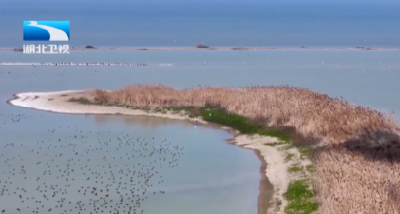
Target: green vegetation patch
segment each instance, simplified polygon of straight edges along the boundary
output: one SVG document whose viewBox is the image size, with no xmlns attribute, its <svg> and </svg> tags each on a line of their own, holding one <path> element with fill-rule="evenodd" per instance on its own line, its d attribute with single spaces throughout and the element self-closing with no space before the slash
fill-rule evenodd
<svg viewBox="0 0 400 214">
<path fill-rule="evenodd" d="M 297 148 L 301 156 L 301 158 L 312 158 L 310 157 L 314 154 L 315 148 L 311 146 L 298 146 Z"/>
<path fill-rule="evenodd" d="M 291 144 L 286 144 L 288 145 L 285 145 L 281 148 L 284 150 L 288 150 L 293 148 L 295 147 Z"/>
<path fill-rule="evenodd" d="M 211 108 L 201 108 L 201 115 L 204 120 L 222 125 L 231 127 L 239 131 L 244 134 L 257 134 L 267 136 L 276 137 L 281 140 L 285 142 L 289 142 L 289 136 L 282 132 L 274 130 L 269 130 L 260 125 L 256 125 L 251 123 L 244 117 L 234 114 L 228 113 L 220 109 Z"/>
<path fill-rule="evenodd" d="M 288 143 L 286 142 L 275 142 L 271 143 L 266 143 L 263 145 L 269 146 L 273 146 L 274 147 L 275 146 L 284 145 Z"/>
<path fill-rule="evenodd" d="M 304 180 L 300 180 L 298 181 L 292 182 L 289 186 L 286 193 L 285 192 L 284 196 L 288 201 L 288 205 L 285 209 L 285 213 L 288 214 L 308 214 L 312 213 L 318 209 L 318 204 L 314 203 L 311 201 L 314 195 L 313 191 L 309 189 L 307 182 Z"/>
<path fill-rule="evenodd" d="M 287 153 L 285 157 L 285 160 L 286 162 L 292 160 L 292 159 L 294 156 L 295 155 L 291 153 Z"/>
<path fill-rule="evenodd" d="M 153 112 L 158 113 L 158 112 L 162 112 L 162 108 L 158 107 L 157 107 L 153 109 Z"/>
<path fill-rule="evenodd" d="M 151 109 L 148 107 L 139 108 L 135 107 L 127 106 L 117 103 L 99 103 L 91 102 L 89 99 L 82 97 L 78 98 L 71 98 L 67 101 L 72 102 L 76 102 L 81 104 L 90 105 L 88 104 L 107 106 L 115 106 L 128 108 L 135 109 L 141 109 L 148 112 L 152 111 L 155 112 L 166 113 L 166 111 L 171 111 L 175 113 L 183 111 L 187 113 L 190 118 L 201 116 L 202 119 L 209 122 L 213 122 L 222 125 L 230 127 L 236 129 L 244 134 L 257 134 L 266 136 L 275 137 L 282 141 L 282 145 L 283 144 L 291 139 L 288 134 L 278 130 L 273 130 L 273 129 L 264 127 L 261 125 L 254 124 L 244 117 L 235 114 L 229 113 L 219 108 L 193 107 L 194 106 L 180 107 L 158 107 Z M 279 145 L 280 142 L 272 145 L 271 146 Z"/>
<path fill-rule="evenodd" d="M 310 164 L 306 166 L 306 169 L 310 172 L 314 172 L 315 170 L 315 169 L 314 165 Z"/>
<path fill-rule="evenodd" d="M 71 102 L 75 102 L 86 105 L 91 104 L 91 101 L 89 99 L 82 97 L 78 98 L 71 98 L 67 101 Z"/>
<path fill-rule="evenodd" d="M 298 172 L 303 170 L 303 167 L 298 165 L 295 165 L 289 168 L 289 172 Z"/>
<path fill-rule="evenodd" d="M 190 109 L 191 108 L 193 107 L 166 107 L 163 109 L 169 110 L 167 111 L 179 112 L 185 110 L 185 111 Z"/>
</svg>

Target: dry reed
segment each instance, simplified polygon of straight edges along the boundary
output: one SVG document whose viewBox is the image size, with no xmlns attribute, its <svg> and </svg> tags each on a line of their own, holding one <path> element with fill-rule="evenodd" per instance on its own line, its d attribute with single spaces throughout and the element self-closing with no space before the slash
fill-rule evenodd
<svg viewBox="0 0 400 214">
<path fill-rule="evenodd" d="M 370 108 L 357 106 L 339 98 L 332 98 L 325 94 L 318 93 L 302 88 L 283 86 L 266 87 L 262 86 L 236 88 L 214 87 L 201 87 L 178 90 L 169 87 L 158 85 L 134 85 L 122 89 L 109 91 L 101 90 L 95 90 L 95 101 L 100 103 L 119 104 L 141 107 L 194 106 L 202 107 L 211 106 L 224 108 L 229 112 L 262 122 L 266 126 L 294 126 L 297 132 L 303 136 L 318 139 L 326 148 L 317 153 L 315 160 L 316 169 L 314 182 L 321 213 L 325 214 L 358 213 L 370 214 L 385 213 L 399 213 L 400 195 L 400 167 L 399 160 L 387 159 L 376 156 L 370 158 L 366 157 L 374 150 L 373 146 L 384 147 L 386 142 L 374 137 L 374 133 L 397 133 L 393 136 L 398 136 L 399 129 L 393 114 L 385 114 Z M 400 147 L 398 138 L 390 143 Z M 392 155 L 400 157 L 400 149 L 397 150 Z M 372 149 L 367 151 L 361 150 L 364 146 Z M 357 139 L 354 144 L 350 143 L 352 139 Z M 358 145 L 352 149 L 348 145 Z"/>
<path fill-rule="evenodd" d="M 380 112 L 369 108 L 356 106 L 337 98 L 331 98 L 325 94 L 316 93 L 307 89 L 283 86 L 277 87 L 248 87 L 244 88 L 202 87 L 179 90 L 164 86 L 137 85 L 113 91 L 95 90 L 96 102 L 113 103 L 141 107 L 191 106 L 204 106 L 208 105 L 212 106 L 223 107 L 230 112 L 252 119 L 263 118 L 268 126 L 280 126 L 284 125 L 296 127 L 297 131 L 304 136 L 316 137 L 321 139 L 327 143 L 339 143 L 364 133 L 370 133 L 380 130 L 387 130 L 392 131 L 397 127 L 397 123 L 394 118 L 388 118 Z"/>
<path fill-rule="evenodd" d="M 395 214 L 400 213 L 400 163 L 382 160 L 366 160 L 360 152 L 351 152 L 342 147 L 339 148 L 331 149 L 318 153 L 315 162 L 316 167 L 315 182 L 315 186 L 317 191 L 318 199 L 320 205 L 319 212 L 325 214 L 353 214 L 357 213 L 372 214 L 382 214 L 380 213 Z"/>
</svg>

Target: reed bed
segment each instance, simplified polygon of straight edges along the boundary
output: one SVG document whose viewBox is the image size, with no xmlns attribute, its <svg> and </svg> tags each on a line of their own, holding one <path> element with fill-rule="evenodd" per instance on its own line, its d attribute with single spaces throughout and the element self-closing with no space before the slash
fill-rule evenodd
<svg viewBox="0 0 400 214">
<path fill-rule="evenodd" d="M 369 214 L 386 213 L 400 213 L 400 161 L 392 157 L 400 157 L 400 142 L 398 138 L 399 128 L 393 114 L 384 113 L 365 107 L 357 106 L 339 98 L 332 98 L 325 94 L 317 93 L 307 89 L 287 86 L 274 86 L 270 87 L 260 86 L 236 88 L 216 87 L 198 87 L 179 90 L 161 85 L 133 85 L 121 89 L 107 91 L 98 89 L 94 91 L 94 101 L 98 103 L 125 105 L 139 107 L 183 107 L 190 106 L 223 108 L 231 113 L 243 116 L 266 126 L 290 126 L 295 127 L 297 132 L 303 136 L 309 138 L 317 139 L 322 147 L 315 156 L 315 173 L 314 184 L 320 206 L 319 212 L 324 214 L 359 213 Z M 392 138 L 385 138 L 388 134 Z M 393 148 L 388 153 L 388 148 Z M 376 133 L 388 133 L 379 135 Z"/>
<path fill-rule="evenodd" d="M 137 85 L 110 91 L 99 90 L 95 90 L 96 101 L 102 103 L 114 103 L 139 107 L 197 106 L 202 107 L 207 106 L 220 107 L 225 108 L 228 112 L 237 114 L 252 119 L 263 121 L 265 126 L 294 126 L 301 135 L 318 138 L 327 143 L 339 143 L 364 133 L 370 133 L 380 130 L 387 130 L 391 131 L 397 129 L 397 123 L 394 118 L 372 109 L 353 105 L 341 99 L 335 98 L 331 98 L 325 94 L 316 93 L 307 89 L 286 86 L 268 87 L 255 87 L 235 88 L 213 87 L 201 87 L 178 90 L 169 87 L 156 85 Z"/>
<path fill-rule="evenodd" d="M 371 161 L 365 159 L 361 153 L 357 152 L 351 152 L 344 148 L 336 148 L 318 153 L 315 162 L 316 171 L 314 180 L 315 188 L 317 191 L 319 205 L 319 212 L 325 214 L 342 214 L 347 213 L 356 214 L 360 213 L 367 214 L 395 214 L 400 213 L 400 166 L 399 162 L 380 160 Z"/>
</svg>

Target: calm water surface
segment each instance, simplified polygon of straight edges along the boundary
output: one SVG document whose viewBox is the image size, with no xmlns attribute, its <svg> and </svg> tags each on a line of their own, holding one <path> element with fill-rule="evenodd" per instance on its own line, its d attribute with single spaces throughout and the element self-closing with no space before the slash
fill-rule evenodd
<svg viewBox="0 0 400 214">
<path fill-rule="evenodd" d="M 96 207 L 105 212 L 120 210 L 119 213 L 127 213 L 129 206 L 135 205 L 137 213 L 175 213 L 256 213 L 260 164 L 253 152 L 223 143 L 230 135 L 226 132 L 210 128 L 196 127 L 190 123 L 145 117 L 97 116 L 69 115 L 44 112 L 7 106 L 2 98 L 1 115 L 1 145 L 0 159 L 3 165 L 0 171 L 1 191 L 0 207 L 10 213 L 17 213 L 17 208 L 26 213 L 33 211 L 46 212 L 52 207 L 54 213 L 79 213 L 90 213 Z M 121 194 L 124 202 L 120 204 Z M 93 187 L 98 189 L 91 193 Z"/>
<path fill-rule="evenodd" d="M 89 0 L 60 0 L 56 1 L 38 0 L 33 1 L 25 0 L 1 0 L 0 5 L 0 47 L 20 47 L 24 44 L 22 24 L 24 20 L 69 20 L 71 24 L 70 31 L 70 46 L 83 46 L 87 45 L 102 46 L 188 46 L 192 47 L 202 42 L 212 46 L 278 46 L 282 47 L 319 46 L 327 47 L 338 46 L 354 47 L 359 46 L 377 46 L 400 47 L 400 27 L 399 2 L 394 0 L 372 1 L 309 1 L 244 0 L 228 1 L 188 1 L 176 0 L 166 1 L 154 0 L 150 1 L 130 0 L 99 1 Z"/>
<path fill-rule="evenodd" d="M 0 159 L 5 165 L 0 170 L 0 190 L 4 189 L 0 202 L 0 207 L 5 207 L 15 214 L 18 207 L 25 211 L 37 210 L 41 213 L 53 207 L 53 212 L 60 213 L 73 209 L 93 209 L 93 200 L 100 200 L 98 196 L 84 195 L 78 191 L 81 185 L 102 188 L 111 181 L 113 192 L 109 200 L 120 201 L 119 194 L 127 194 L 134 184 L 142 188 L 144 177 L 135 177 L 131 182 L 129 174 L 136 170 L 141 171 L 147 176 L 159 172 L 147 182 L 145 198 L 137 209 L 149 213 L 256 213 L 260 164 L 253 152 L 223 143 L 230 135 L 224 131 L 203 127 L 195 127 L 192 123 L 155 118 L 137 117 L 66 115 L 13 107 L 5 103 L 13 93 L 31 91 L 43 91 L 97 88 L 116 88 L 135 83 L 165 84 L 179 89 L 199 85 L 225 86 L 268 85 L 289 85 L 305 87 L 334 96 L 342 96 L 350 101 L 384 110 L 394 110 L 399 121 L 400 103 L 398 98 L 400 73 L 399 51 L 335 51 L 331 50 L 233 51 L 194 51 L 74 51 L 70 55 L 46 56 L 30 56 L 12 52 L 0 52 L 0 59 L 7 62 L 36 61 L 81 61 L 138 62 L 199 63 L 206 62 L 208 66 L 190 67 L 87 67 L 83 66 L 55 67 L 6 66 L 0 67 L 1 102 L 0 109 L 2 123 L 0 127 L 1 145 Z M 57 185 L 58 195 L 48 200 L 43 197 L 43 191 L 53 192 L 49 185 Z M 150 156 L 152 149 L 161 147 L 167 149 L 164 153 Z M 95 205 L 106 211 L 115 210 L 101 201 Z M 128 150 L 144 153 L 134 158 L 126 156 Z M 83 156 L 77 156 L 75 151 L 88 152 Z M 86 176 L 93 172 L 93 178 L 88 181 Z M 71 206 L 68 201 L 75 203 L 81 201 L 79 205 Z M 171 160 L 161 164 L 159 158 Z M 128 209 L 121 204 L 120 213 Z M 158 191 L 165 191 L 165 194 L 152 194 Z M 81 169 L 87 165 L 92 171 Z M 101 168 L 109 164 L 112 168 L 106 169 Z M 64 181 L 67 174 L 72 180 Z M 46 168 L 52 172 L 44 175 Z M 61 203 L 63 208 L 54 208 Z"/>
</svg>

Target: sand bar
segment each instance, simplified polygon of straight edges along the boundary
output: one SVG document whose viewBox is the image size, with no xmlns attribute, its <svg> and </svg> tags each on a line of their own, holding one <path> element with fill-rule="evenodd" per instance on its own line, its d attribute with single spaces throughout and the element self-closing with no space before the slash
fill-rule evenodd
<svg viewBox="0 0 400 214">
<path fill-rule="evenodd" d="M 307 47 L 303 46 L 299 47 L 245 47 L 238 46 L 234 47 L 211 47 L 207 48 L 189 47 L 95 47 L 91 48 L 81 47 L 70 47 L 69 50 L 86 50 L 90 51 L 99 50 L 142 50 L 140 51 L 149 50 L 400 50 L 400 47 L 362 47 L 364 46 L 356 47 Z M 17 48 L 0 48 L 0 51 L 23 51 L 22 46 Z"/>
</svg>

